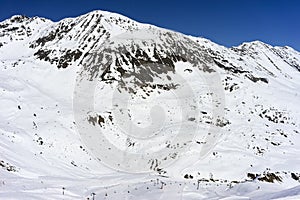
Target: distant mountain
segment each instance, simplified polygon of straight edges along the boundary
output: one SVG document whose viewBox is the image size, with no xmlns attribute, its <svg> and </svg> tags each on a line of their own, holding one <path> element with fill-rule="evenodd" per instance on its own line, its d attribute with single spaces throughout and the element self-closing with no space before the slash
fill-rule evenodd
<svg viewBox="0 0 300 200">
<path fill-rule="evenodd" d="M 281 199 L 300 198 L 300 143 L 300 105 L 300 53 L 290 47 L 274 47 L 259 41 L 244 43 L 237 47 L 227 48 L 204 38 L 193 37 L 147 24 L 140 23 L 118 14 L 102 11 L 95 11 L 75 18 L 67 18 L 57 22 L 38 17 L 14 16 L 0 23 L 0 150 L 0 199 L 182 199 L 243 199 Z"/>
</svg>

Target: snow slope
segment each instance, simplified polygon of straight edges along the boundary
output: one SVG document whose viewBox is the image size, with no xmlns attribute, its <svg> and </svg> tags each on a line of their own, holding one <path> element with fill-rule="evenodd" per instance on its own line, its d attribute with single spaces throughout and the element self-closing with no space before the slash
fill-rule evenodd
<svg viewBox="0 0 300 200">
<path fill-rule="evenodd" d="M 56 22 L 37 17 L 14 16 L 0 23 L 0 199 L 173 199 L 300 199 L 300 162 L 299 125 L 300 53 L 289 47 L 276 47 L 257 41 L 242 44 L 238 47 L 226 48 L 203 38 L 192 37 L 150 25 L 139 23 L 120 15 L 102 11 L 95 11 L 85 15 Z M 111 145 L 109 148 L 103 140 L 104 136 Z M 105 57 L 107 52 L 111 57 Z"/>
</svg>

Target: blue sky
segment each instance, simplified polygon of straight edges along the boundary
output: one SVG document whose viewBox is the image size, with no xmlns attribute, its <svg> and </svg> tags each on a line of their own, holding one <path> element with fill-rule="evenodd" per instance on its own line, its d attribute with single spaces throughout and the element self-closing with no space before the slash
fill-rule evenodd
<svg viewBox="0 0 300 200">
<path fill-rule="evenodd" d="M 229 46 L 234 46 L 246 41 L 259 40 L 274 45 L 288 45 L 300 51 L 300 1 L 296 0 L 183 0 L 154 0 L 150 1 L 138 0 L 0 0 L 0 22 L 15 14 L 24 14 L 28 16 L 42 16 L 57 21 L 65 17 L 76 16 L 98 9 L 120 13 L 138 21 L 152 24 L 196 36 L 202 36 L 222 45 Z"/>
</svg>

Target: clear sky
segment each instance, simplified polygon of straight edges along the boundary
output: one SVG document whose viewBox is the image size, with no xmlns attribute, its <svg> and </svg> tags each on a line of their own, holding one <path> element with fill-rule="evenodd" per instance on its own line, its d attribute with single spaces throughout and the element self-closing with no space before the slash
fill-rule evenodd
<svg viewBox="0 0 300 200">
<path fill-rule="evenodd" d="M 41 16 L 52 20 L 57 21 L 65 17 L 76 16 L 98 9 L 120 13 L 140 22 L 144 22 L 196 36 L 201 36 L 210 39 L 215 42 L 227 46 L 234 46 L 246 41 L 260 40 L 269 44 L 282 46 L 287 45 L 293 47 L 300 52 L 300 0 L 146 0 L 48 0 L 0 0 L 0 22 L 16 14 L 23 14 L 29 16 Z"/>
</svg>

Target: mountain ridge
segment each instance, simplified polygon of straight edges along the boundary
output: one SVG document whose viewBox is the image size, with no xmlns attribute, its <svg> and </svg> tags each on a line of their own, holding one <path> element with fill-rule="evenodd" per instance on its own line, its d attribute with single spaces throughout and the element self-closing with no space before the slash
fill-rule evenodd
<svg viewBox="0 0 300 200">
<path fill-rule="evenodd" d="M 122 18 L 125 20 L 134 21 L 130 19 L 119 14 L 113 13 L 106 11 L 95 10 L 86 14 L 84 14 L 78 17 L 74 17 L 68 18 L 63 19 L 56 22 L 52 21 L 48 19 L 36 16 L 34 17 L 28 17 L 24 15 L 15 15 L 10 18 L 0 22 L 2 24 L 2 28 L 8 24 L 8 22 L 16 22 L 21 19 L 22 20 L 27 20 L 31 21 L 34 20 L 38 20 L 47 21 L 53 23 L 50 25 L 54 26 L 52 25 L 58 24 L 69 21 L 80 20 L 80 18 L 92 18 L 96 16 L 100 16 L 105 15 L 116 18 Z M 255 44 L 270 45 L 268 44 L 258 40 L 254 40 L 256 41 L 244 42 L 237 46 L 233 46 L 228 48 L 231 49 L 232 49 L 247 45 L 250 46 L 252 45 L 250 44 Z M 290 50 L 297 51 L 291 47 L 287 46 L 271 46 L 274 48 L 289 48 Z M 145 24 L 145 25 L 149 25 L 155 27 L 157 27 L 149 24 Z M 137 22 L 138 24 L 142 24 L 143 23 Z M 197 38 L 197 37 L 191 36 L 192 37 Z M 222 45 L 217 44 L 217 45 L 222 46 Z M 201 37 L 199 37 L 199 38 L 203 38 Z"/>
</svg>

